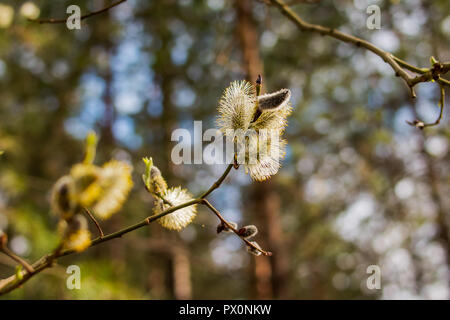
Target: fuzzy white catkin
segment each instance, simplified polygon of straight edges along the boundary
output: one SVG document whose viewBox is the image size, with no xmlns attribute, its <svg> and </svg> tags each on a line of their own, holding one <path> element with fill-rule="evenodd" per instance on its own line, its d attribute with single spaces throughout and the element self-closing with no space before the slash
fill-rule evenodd
<svg viewBox="0 0 450 320">
<path fill-rule="evenodd" d="M 219 102 L 218 110 L 219 116 L 217 123 L 221 131 L 226 135 L 233 134 L 236 139 L 239 151 L 237 152 L 238 164 L 243 164 L 246 172 L 256 181 L 263 181 L 277 173 L 280 167 L 280 160 L 284 157 L 286 142 L 281 137 L 287 124 L 287 118 L 292 110 L 290 101 L 291 93 L 289 89 L 282 89 L 276 92 L 257 97 L 255 87 L 248 81 L 233 81 L 225 91 Z M 268 148 L 261 148 L 261 146 L 268 146 Z"/>
<path fill-rule="evenodd" d="M 193 221 L 196 215 L 197 210 L 196 205 L 192 205 L 177 210 L 158 219 L 157 221 L 165 228 L 172 230 L 180 231 Z M 187 190 L 180 187 L 177 187 L 168 189 L 163 198 L 174 206 L 180 205 L 189 201 L 194 200 L 192 196 Z M 154 214 L 159 214 L 171 207 L 169 205 L 164 203 L 163 200 L 159 199 L 155 201 Z"/>
</svg>

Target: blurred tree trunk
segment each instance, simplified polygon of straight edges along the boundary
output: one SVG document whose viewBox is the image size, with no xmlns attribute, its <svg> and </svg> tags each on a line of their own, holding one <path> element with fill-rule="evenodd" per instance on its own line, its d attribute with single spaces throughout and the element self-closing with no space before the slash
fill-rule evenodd
<svg viewBox="0 0 450 320">
<path fill-rule="evenodd" d="M 100 123 L 101 129 L 100 136 L 101 140 L 102 150 L 109 157 L 115 146 L 115 140 L 113 134 L 113 127 L 115 119 L 115 111 L 113 91 L 113 78 L 112 59 L 116 49 L 109 33 L 101 34 L 104 40 L 96 45 L 100 45 L 106 56 L 106 61 L 103 68 L 99 68 L 100 75 L 103 79 L 105 84 L 102 100 L 104 104 L 104 113 Z M 102 16 L 104 25 L 108 26 L 113 25 L 109 11 L 107 15 Z"/>
<path fill-rule="evenodd" d="M 99 68 L 99 76 L 104 80 L 104 91 L 101 98 L 104 105 L 104 112 L 99 124 L 100 126 L 100 134 L 99 147 L 98 150 L 102 152 L 97 155 L 96 161 L 100 164 L 104 159 L 108 159 L 112 157 L 112 153 L 115 147 L 115 139 L 113 135 L 113 127 L 115 119 L 115 110 L 113 90 L 113 84 L 114 76 L 112 68 L 112 59 L 114 55 L 115 47 L 109 35 L 102 35 L 105 37 L 101 43 L 98 43 L 99 47 L 105 52 L 105 57 L 106 61 L 103 68 Z M 118 242 L 111 242 L 108 246 L 109 250 L 109 254 L 114 261 L 121 266 L 126 260 L 126 251 L 124 246 Z M 107 228 L 114 230 L 121 229 L 125 222 L 123 215 L 117 214 L 108 223 Z M 111 23 L 111 18 L 109 14 L 102 16 L 103 24 L 110 25 Z M 100 222 L 104 228 L 104 223 Z M 104 157 L 102 160 L 102 154 Z"/>
<path fill-rule="evenodd" d="M 251 192 L 249 207 L 253 220 L 258 225 L 260 232 L 259 243 L 266 249 L 274 252 L 273 257 L 259 257 L 253 260 L 253 277 L 254 283 L 253 294 L 256 299 L 263 299 L 284 298 L 288 297 L 287 281 L 288 277 L 288 262 L 283 239 L 283 234 L 280 222 L 280 199 L 276 191 L 276 182 L 273 178 L 263 183 L 253 183 Z M 237 22 L 236 31 L 242 53 L 245 75 L 248 80 L 254 82 L 259 74 L 263 74 L 263 64 L 259 55 L 259 45 L 256 24 L 252 16 L 252 0 L 236 0 L 235 5 L 237 16 Z"/>
<path fill-rule="evenodd" d="M 174 34 L 169 30 L 165 19 L 157 22 L 153 21 L 155 27 L 160 40 L 161 46 L 156 52 L 156 61 L 153 67 L 155 74 L 155 79 L 158 83 L 162 92 L 163 107 L 160 122 L 160 129 L 157 136 L 161 142 L 157 144 L 161 146 L 156 155 L 158 162 L 156 163 L 171 186 L 176 179 L 171 158 L 172 143 L 171 138 L 172 132 L 175 128 L 177 123 L 177 116 L 176 107 L 173 103 L 171 98 L 173 93 L 175 76 L 178 72 L 171 59 L 171 44 L 174 40 Z M 169 244 L 165 246 L 170 253 L 169 258 L 171 267 L 165 271 L 169 273 L 170 283 L 170 290 L 174 299 L 192 299 L 192 291 L 190 267 L 190 259 L 185 244 L 181 241 L 177 233 L 169 233 L 158 225 L 155 225 L 152 229 L 152 233 L 165 240 Z M 164 18 L 164 12 L 175 10 L 176 3 L 169 3 L 159 2 L 155 4 L 155 13 Z"/>
<path fill-rule="evenodd" d="M 172 290 L 171 293 L 175 299 L 180 300 L 192 299 L 191 269 L 190 262 L 189 252 L 181 242 L 158 238 L 154 239 L 150 238 L 146 243 L 137 243 L 138 249 L 148 251 L 153 255 L 157 254 L 159 259 L 166 259 L 168 263 L 163 264 L 171 272 L 169 277 L 162 272 L 163 270 L 156 270 L 152 268 L 151 272 L 153 276 L 149 277 L 148 281 L 150 284 L 153 292 L 153 287 L 163 294 L 167 291 L 167 288 L 162 288 L 166 278 Z"/>
<path fill-rule="evenodd" d="M 190 263 L 190 259 L 188 251 L 184 245 L 178 245 L 172 247 L 172 253 L 171 257 L 173 272 L 172 271 L 173 279 L 173 291 L 175 299 L 181 300 L 192 299 L 191 271 Z"/>
<path fill-rule="evenodd" d="M 450 222 L 447 215 L 448 211 L 441 195 L 439 184 L 440 174 L 437 170 L 436 162 L 437 160 L 432 158 L 425 150 L 425 140 L 426 136 L 423 133 L 422 140 L 421 151 L 425 158 L 427 167 L 427 176 L 429 185 L 431 189 L 431 194 L 433 201 L 437 208 L 437 220 L 438 230 L 436 238 L 442 246 L 445 252 L 445 260 L 449 274 L 447 280 L 448 288 L 450 288 L 450 237 L 449 233 L 450 229 Z M 422 5 L 423 9 L 427 12 L 426 32 L 430 41 L 433 56 L 440 60 L 443 58 L 441 52 L 441 42 L 439 39 L 439 26 L 435 18 L 435 10 L 431 3 L 424 2 Z"/>
<path fill-rule="evenodd" d="M 103 75 L 103 79 L 105 83 L 104 93 L 102 97 L 105 109 L 101 124 L 101 142 L 103 151 L 111 151 L 114 146 L 114 139 L 112 130 L 115 118 L 115 113 L 113 100 L 112 85 L 113 77 L 110 63 L 112 56 L 111 48 L 109 42 L 105 49 L 107 52 L 108 66 Z"/>
<path fill-rule="evenodd" d="M 427 176 L 429 185 L 431 189 L 431 196 L 435 205 L 437 209 L 437 217 L 436 221 L 438 228 L 436 238 L 442 246 L 445 252 L 445 259 L 448 271 L 450 268 L 450 249 L 449 222 L 448 217 L 446 213 L 445 205 L 442 200 L 439 188 L 439 181 L 437 169 L 433 159 L 428 155 L 424 149 L 422 151 L 425 157 L 427 166 Z M 450 275 L 447 280 L 448 285 L 450 288 Z M 424 148 L 424 145 L 421 147 Z"/>
</svg>

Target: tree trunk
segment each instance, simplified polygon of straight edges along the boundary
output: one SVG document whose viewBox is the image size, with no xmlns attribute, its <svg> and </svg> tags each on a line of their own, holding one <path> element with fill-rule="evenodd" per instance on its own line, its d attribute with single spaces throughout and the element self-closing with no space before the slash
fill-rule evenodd
<svg viewBox="0 0 450 320">
<path fill-rule="evenodd" d="M 258 299 L 287 298 L 288 294 L 287 285 L 288 262 L 285 248 L 283 244 L 283 234 L 279 218 L 280 208 L 280 199 L 276 191 L 276 180 L 273 178 L 263 183 L 253 182 L 249 206 L 252 217 L 259 227 L 261 233 L 258 242 L 266 249 L 273 251 L 273 257 L 264 257 L 260 256 L 254 259 L 253 266 L 253 276 L 254 284 L 252 296 Z M 236 30 L 240 45 L 243 61 L 245 74 L 247 79 L 254 82 L 259 74 L 263 74 L 263 64 L 259 55 L 259 45 L 256 24 L 252 16 L 252 6 L 253 2 L 250 0 L 236 0 L 235 5 L 237 16 L 237 23 Z"/>
</svg>

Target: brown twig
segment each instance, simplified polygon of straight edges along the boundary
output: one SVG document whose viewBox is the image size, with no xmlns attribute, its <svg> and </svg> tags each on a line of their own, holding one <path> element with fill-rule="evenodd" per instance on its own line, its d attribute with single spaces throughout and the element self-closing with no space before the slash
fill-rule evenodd
<svg viewBox="0 0 450 320">
<path fill-rule="evenodd" d="M 439 63 L 428 69 L 421 69 L 410 65 L 400 59 L 395 57 L 390 53 L 385 51 L 371 43 L 358 37 L 341 32 L 335 29 L 309 23 L 300 18 L 283 0 L 270 0 L 270 3 L 278 8 L 282 14 L 286 16 L 290 20 L 297 25 L 300 30 L 308 32 L 313 32 L 329 36 L 342 41 L 353 44 L 358 47 L 364 48 L 374 53 L 384 60 L 394 70 L 395 74 L 403 79 L 407 85 L 411 93 L 412 97 L 416 96 L 414 89 L 415 85 L 421 82 L 427 82 L 432 80 L 436 80 L 441 84 L 450 85 L 449 81 L 440 77 L 442 75 L 450 71 L 450 63 Z M 410 76 L 403 68 L 404 67 L 411 71 L 422 74 L 419 76 Z"/>
<path fill-rule="evenodd" d="M 146 226 L 164 216 L 182 208 L 201 203 L 205 197 L 219 187 L 230 171 L 232 167 L 230 164 L 220 178 L 204 193 L 198 198 L 176 206 L 172 206 L 159 214 L 150 216 L 140 222 L 110 234 L 94 239 L 89 247 L 92 247 L 111 240 L 122 237 L 122 236 L 135 230 Z M 0 295 L 8 293 L 19 287 L 26 282 L 32 277 L 44 270 L 52 266 L 54 261 L 60 257 L 77 253 L 72 250 L 62 250 L 60 245 L 53 253 L 45 255 L 32 265 L 33 271 L 31 272 L 22 272 L 20 279 L 15 274 L 5 279 L 0 279 Z"/>
<path fill-rule="evenodd" d="M 96 227 L 100 235 L 100 238 L 103 238 L 104 236 L 104 234 L 100 225 L 93 215 L 91 213 L 87 208 L 84 208 L 84 210 L 88 217 L 92 220 Z"/>
<path fill-rule="evenodd" d="M 32 265 L 33 271 L 31 272 L 22 272 L 20 279 L 15 275 L 11 276 L 8 278 L 0 280 L 0 295 L 6 294 L 19 287 L 26 282 L 32 277 L 53 265 L 54 261 L 60 257 L 70 255 L 77 252 L 73 250 L 62 250 L 56 249 L 53 253 L 45 255 Z M 119 238 L 124 235 L 135 230 L 146 226 L 164 216 L 182 208 L 196 204 L 201 202 L 201 199 L 195 199 L 179 205 L 169 208 L 159 214 L 151 216 L 138 223 L 125 228 L 110 234 L 94 239 L 89 247 L 95 246 L 113 239 Z"/>
<path fill-rule="evenodd" d="M 438 117 L 434 122 L 430 123 L 424 123 L 423 121 L 417 120 L 417 119 L 411 122 L 410 121 L 406 121 L 409 125 L 422 129 L 426 127 L 434 126 L 439 124 L 442 118 L 445 104 L 445 90 L 443 85 L 440 85 L 440 99 L 439 104 L 440 112 Z"/>
<path fill-rule="evenodd" d="M 205 198 L 212 192 L 220 186 L 221 184 L 225 179 L 229 173 L 233 166 L 233 164 L 230 164 L 222 175 L 207 191 L 200 196 L 201 199 Z"/>
<path fill-rule="evenodd" d="M 231 230 L 245 242 L 247 246 L 248 246 L 260 252 L 264 255 L 267 256 L 271 256 L 272 254 L 271 252 L 267 251 L 264 250 L 256 246 L 252 243 L 246 239 L 242 237 L 238 230 L 228 221 L 224 218 L 221 214 L 209 201 L 205 199 L 201 199 L 200 203 L 206 206 L 207 207 L 218 217 L 222 224 L 224 224 L 227 228 Z"/>
<path fill-rule="evenodd" d="M 1 251 L 12 259 L 20 264 L 26 269 L 28 273 L 32 273 L 34 272 L 34 268 L 23 259 L 14 253 L 10 250 L 8 249 L 7 245 L 2 243 L 0 247 L 0 251 Z"/>
<path fill-rule="evenodd" d="M 94 16 L 103 13 L 120 4 L 127 1 L 128 0 L 121 0 L 119 1 L 114 3 L 108 6 L 97 11 L 91 12 L 87 14 L 80 17 L 80 20 L 83 20 L 92 16 Z M 66 22 L 68 18 L 60 19 L 56 19 L 50 18 L 52 19 L 28 19 L 28 21 L 33 22 L 35 22 L 41 24 L 53 24 L 66 23 Z"/>
<path fill-rule="evenodd" d="M 396 62 L 401 66 L 406 69 L 421 75 L 426 74 L 429 70 L 430 72 L 430 68 L 420 68 L 416 67 L 397 57 L 393 55 L 391 55 Z M 440 74 L 437 80 L 436 78 L 436 80 L 440 85 L 450 86 L 450 81 L 446 79 L 440 77 Z M 447 71 L 450 65 L 449 63 L 443 63 L 442 66 L 441 74 L 444 74 L 449 71 Z M 429 81 L 433 78 L 432 73 L 428 75 L 426 76 L 431 78 L 428 81 Z"/>
</svg>

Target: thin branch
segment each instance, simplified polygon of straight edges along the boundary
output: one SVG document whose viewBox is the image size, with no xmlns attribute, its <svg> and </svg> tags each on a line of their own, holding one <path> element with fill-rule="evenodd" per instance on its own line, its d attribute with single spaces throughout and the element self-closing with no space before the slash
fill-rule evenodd
<svg viewBox="0 0 450 320">
<path fill-rule="evenodd" d="M 450 63 L 442 63 L 436 62 L 433 66 L 424 73 L 419 76 L 414 78 L 412 82 L 412 86 L 413 86 L 421 82 L 436 81 L 440 82 L 439 81 L 443 84 L 447 85 L 450 83 L 448 80 L 444 79 L 441 78 L 441 75 L 445 74 L 450 71 Z"/>
<path fill-rule="evenodd" d="M 434 126 L 439 124 L 442 119 L 444 107 L 445 105 L 445 90 L 443 85 L 440 85 L 440 99 L 439 104 L 440 112 L 438 117 L 434 122 L 430 123 L 425 123 L 417 119 L 411 122 L 410 121 L 406 121 L 409 125 L 422 129 L 426 127 Z"/>
<path fill-rule="evenodd" d="M 202 198 L 201 203 L 202 204 L 209 208 L 219 219 L 227 228 L 231 230 L 245 242 L 247 246 L 251 247 L 256 250 L 260 252 L 264 255 L 267 256 L 271 256 L 272 254 L 271 252 L 267 251 L 264 250 L 256 246 L 252 243 L 240 235 L 238 230 L 228 221 L 224 218 L 218 210 L 213 206 L 211 204 L 208 200 Z"/>
<path fill-rule="evenodd" d="M 292 21 L 303 31 L 314 32 L 332 37 L 345 42 L 351 43 L 359 47 L 363 47 L 379 56 L 393 68 L 397 76 L 402 77 L 411 90 L 411 94 L 415 97 L 415 94 L 410 84 L 413 79 L 406 71 L 402 69 L 396 61 L 392 58 L 391 54 L 381 49 L 369 42 L 354 36 L 346 34 L 337 30 L 319 25 L 311 24 L 303 20 L 287 5 L 281 0 L 270 0 L 272 4 L 278 7 L 282 14 Z"/>
<path fill-rule="evenodd" d="M 6 255 L 23 266 L 29 273 L 34 272 L 34 268 L 30 265 L 23 259 L 14 253 L 10 250 L 8 248 L 5 244 L 2 244 L 0 248 L 0 252 L 1 251 Z"/>
<path fill-rule="evenodd" d="M 127 1 L 128 0 L 121 0 L 97 11 L 91 12 L 87 14 L 80 17 L 80 20 L 83 20 L 92 16 L 94 16 L 103 13 L 120 4 Z M 60 19 L 56 19 L 50 18 L 52 19 L 28 19 L 28 21 L 33 22 L 35 22 L 41 24 L 53 24 L 66 23 L 66 22 L 68 18 Z"/>
<path fill-rule="evenodd" d="M 84 208 L 85 213 L 87 214 L 89 218 L 93 221 L 100 235 L 100 238 L 103 238 L 104 234 L 100 225 L 93 215 L 90 212 L 87 208 Z"/>
<path fill-rule="evenodd" d="M 439 101 L 440 112 L 438 117 L 434 123 L 425 124 L 425 127 L 430 126 L 438 125 L 440 122 L 442 118 L 445 104 L 445 91 L 443 86 L 440 86 L 440 103 Z"/>
<path fill-rule="evenodd" d="M 205 198 L 212 192 L 220 186 L 221 184 L 225 179 L 233 167 L 233 164 L 230 164 L 222 175 L 207 191 L 200 196 L 201 199 Z"/>
<path fill-rule="evenodd" d="M 401 66 L 409 70 L 418 74 L 425 74 L 431 70 L 432 69 L 426 68 L 420 68 L 416 67 L 397 57 L 393 55 L 392 54 L 393 59 Z M 440 77 L 436 80 L 439 84 L 443 85 L 448 86 L 450 87 L 450 81 L 439 76 Z M 448 68 L 449 63 L 444 63 L 443 65 L 442 63 L 443 69 L 443 71 L 445 71 L 445 68 Z M 441 73 L 443 74 L 447 72 L 443 72 Z"/>
<path fill-rule="evenodd" d="M 374 53 L 384 60 L 394 70 L 396 75 L 402 78 L 410 89 L 412 97 L 415 97 L 414 86 L 421 82 L 425 82 L 435 80 L 441 84 L 450 85 L 448 80 L 440 78 L 440 76 L 450 71 L 450 63 L 446 63 L 438 64 L 440 68 L 421 69 L 410 65 L 398 58 L 394 57 L 391 53 L 387 52 L 367 41 L 359 38 L 339 31 L 335 29 L 309 23 L 303 20 L 282 0 L 270 0 L 270 3 L 275 6 L 290 20 L 295 23 L 300 30 L 310 32 L 315 32 L 320 34 L 329 36 L 347 43 L 351 43 L 358 47 L 362 47 Z M 422 75 L 413 77 L 408 74 L 402 67 Z"/>
<path fill-rule="evenodd" d="M 145 184 L 145 188 L 148 193 L 153 196 L 155 196 L 162 200 L 165 204 L 172 206 L 174 205 L 163 196 L 159 193 L 155 193 L 151 192 L 147 186 Z"/>
<path fill-rule="evenodd" d="M 99 237 L 93 240 L 90 246 L 91 247 L 116 238 L 120 238 L 123 235 L 148 225 L 162 217 L 175 211 L 201 202 L 201 199 L 194 199 L 179 205 L 171 207 L 156 215 L 150 216 L 138 223 L 125 228 L 115 232 L 107 235 L 102 238 Z M 76 252 L 72 250 L 66 250 L 61 252 L 59 256 L 65 256 Z M 1 295 L 1 289 L 0 292 Z"/>
<path fill-rule="evenodd" d="M 14 275 L 0 281 L 0 295 L 6 294 L 19 287 L 35 275 L 52 266 L 55 260 L 60 257 L 76 253 L 74 250 L 61 250 L 57 249 L 53 253 L 45 255 L 33 264 L 28 272 L 21 272 L 21 279 L 18 279 L 16 275 Z M 203 200 L 200 199 L 195 199 L 170 208 L 156 215 L 151 216 L 138 223 L 102 237 L 95 238 L 89 247 L 92 247 L 102 243 L 116 238 L 120 238 L 121 236 L 140 228 L 146 226 L 160 218 L 179 209 L 199 203 Z"/>
<path fill-rule="evenodd" d="M 170 206 L 173 206 L 173 203 L 172 203 L 165 198 L 165 197 L 158 193 L 154 194 L 150 193 L 153 195 L 155 195 L 163 201 L 163 203 L 164 203 Z"/>
<path fill-rule="evenodd" d="M 399 58 L 391 54 L 392 58 L 401 66 L 409 70 L 419 74 L 423 74 L 427 72 L 430 69 L 426 68 L 419 68 L 414 66 Z"/>
</svg>

